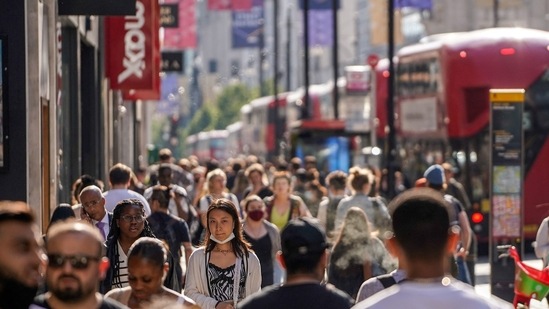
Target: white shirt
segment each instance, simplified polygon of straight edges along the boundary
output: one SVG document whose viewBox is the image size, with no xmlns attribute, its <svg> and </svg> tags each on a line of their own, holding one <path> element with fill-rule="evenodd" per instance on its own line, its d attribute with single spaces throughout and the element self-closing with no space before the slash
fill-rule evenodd
<svg viewBox="0 0 549 309">
<path fill-rule="evenodd" d="M 417 309 L 434 308 L 457 309 L 467 308 L 484 309 L 496 309 L 513 308 L 512 304 L 497 298 L 493 298 L 487 299 L 477 294 L 471 286 L 458 281 L 452 278 L 448 285 L 444 285 L 440 282 L 432 282 L 426 283 L 420 282 L 416 282 L 409 280 L 390 287 L 373 295 L 361 302 L 355 305 L 352 309 L 359 309 L 370 308 L 375 309 L 396 308 Z"/>
<path fill-rule="evenodd" d="M 140 194 L 134 191 L 127 189 L 113 189 L 104 193 L 104 197 L 106 201 L 105 206 L 108 212 L 113 212 L 115 207 L 117 203 L 125 199 L 139 199 L 142 203 L 144 207 L 145 215 L 147 218 L 151 214 L 151 210 L 149 204 L 145 198 Z"/>
<path fill-rule="evenodd" d="M 543 266 L 547 266 L 548 262 L 547 260 L 549 253 L 549 217 L 546 217 L 541 223 L 537 232 L 536 239 L 535 253 L 537 257 L 543 259 Z"/>
</svg>

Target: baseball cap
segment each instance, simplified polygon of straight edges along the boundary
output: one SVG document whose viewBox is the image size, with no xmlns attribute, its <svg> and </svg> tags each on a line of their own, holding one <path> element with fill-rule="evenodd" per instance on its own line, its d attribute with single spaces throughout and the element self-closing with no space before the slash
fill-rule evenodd
<svg viewBox="0 0 549 309">
<path fill-rule="evenodd" d="M 325 234 L 319 226 L 317 220 L 312 218 L 298 218 L 290 221 L 282 231 L 281 236 L 281 246 L 283 255 L 296 257 L 297 256 L 308 256 L 312 254 L 321 254 L 328 246 Z"/>
<path fill-rule="evenodd" d="M 425 171 L 424 176 L 429 184 L 431 185 L 442 186 L 445 182 L 444 170 L 441 165 L 436 164 L 431 166 Z"/>
</svg>

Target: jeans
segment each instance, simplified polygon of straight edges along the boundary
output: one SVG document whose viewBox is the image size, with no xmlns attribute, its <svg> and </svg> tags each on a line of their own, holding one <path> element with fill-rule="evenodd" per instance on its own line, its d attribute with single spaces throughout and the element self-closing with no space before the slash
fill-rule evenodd
<svg viewBox="0 0 549 309">
<path fill-rule="evenodd" d="M 463 282 L 471 285 L 472 284 L 469 271 L 466 263 L 463 257 L 459 256 L 457 258 L 456 256 L 457 275 L 457 279 Z"/>
</svg>

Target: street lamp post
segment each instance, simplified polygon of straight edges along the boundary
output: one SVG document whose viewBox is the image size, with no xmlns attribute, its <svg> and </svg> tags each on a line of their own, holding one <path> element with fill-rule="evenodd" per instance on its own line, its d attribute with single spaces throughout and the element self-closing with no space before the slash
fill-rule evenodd
<svg viewBox="0 0 549 309">
<path fill-rule="evenodd" d="M 386 162 L 388 174 L 387 175 L 387 186 L 389 198 L 393 198 L 396 194 L 395 189 L 396 156 L 396 141 L 394 121 L 394 64 L 393 60 L 394 54 L 394 0 L 388 0 L 388 50 L 389 70 L 388 87 L 387 110 L 388 140 L 387 162 Z"/>
<path fill-rule="evenodd" d="M 273 88 L 274 94 L 274 98 L 275 106 L 274 104 L 275 122 L 274 121 L 275 129 L 275 147 L 275 154 L 279 156 L 280 147 L 280 143 L 277 138 L 282 135 L 280 134 L 281 128 L 279 118 L 278 90 L 278 80 L 279 76 L 278 71 L 279 71 L 278 52 L 279 37 L 278 36 L 278 0 L 273 0 L 273 33 L 274 39 L 273 46 L 273 54 L 274 59 L 273 61 L 274 69 Z"/>
</svg>

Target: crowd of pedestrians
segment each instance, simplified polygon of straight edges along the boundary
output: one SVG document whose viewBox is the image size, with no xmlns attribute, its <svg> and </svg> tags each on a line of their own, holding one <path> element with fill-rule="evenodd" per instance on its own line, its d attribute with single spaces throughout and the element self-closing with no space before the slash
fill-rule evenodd
<svg viewBox="0 0 549 309">
<path fill-rule="evenodd" d="M 294 158 L 287 164 L 268 164 L 253 157 L 235 159 L 226 165 L 215 162 L 199 162 L 197 157 L 184 158 L 176 162 L 167 148 L 160 152 L 160 161 L 147 169 L 140 168 L 140 178 L 126 165 L 119 163 L 110 168 L 108 185 L 90 175 L 84 175 L 74 182 L 72 205 L 64 204 L 55 209 L 45 235 L 39 239 L 36 222 L 27 205 L 19 202 L 0 202 L 0 295 L 0 308 L 204 308 L 208 309 L 255 308 L 445 308 L 505 308 L 511 306 L 496 300 L 486 300 L 475 295 L 466 261 L 471 245 L 471 231 L 464 209 L 463 196 L 455 197 L 446 191 L 449 184 L 458 195 L 460 186 L 448 171 L 448 165 L 434 165 L 425 171 L 424 180 L 415 183 L 428 188 L 406 188 L 404 179 L 399 184 L 400 193 L 389 202 L 379 192 L 384 183 L 376 169 L 355 166 L 348 171 L 334 171 L 326 175 L 317 169 L 315 157 Z"/>
</svg>

